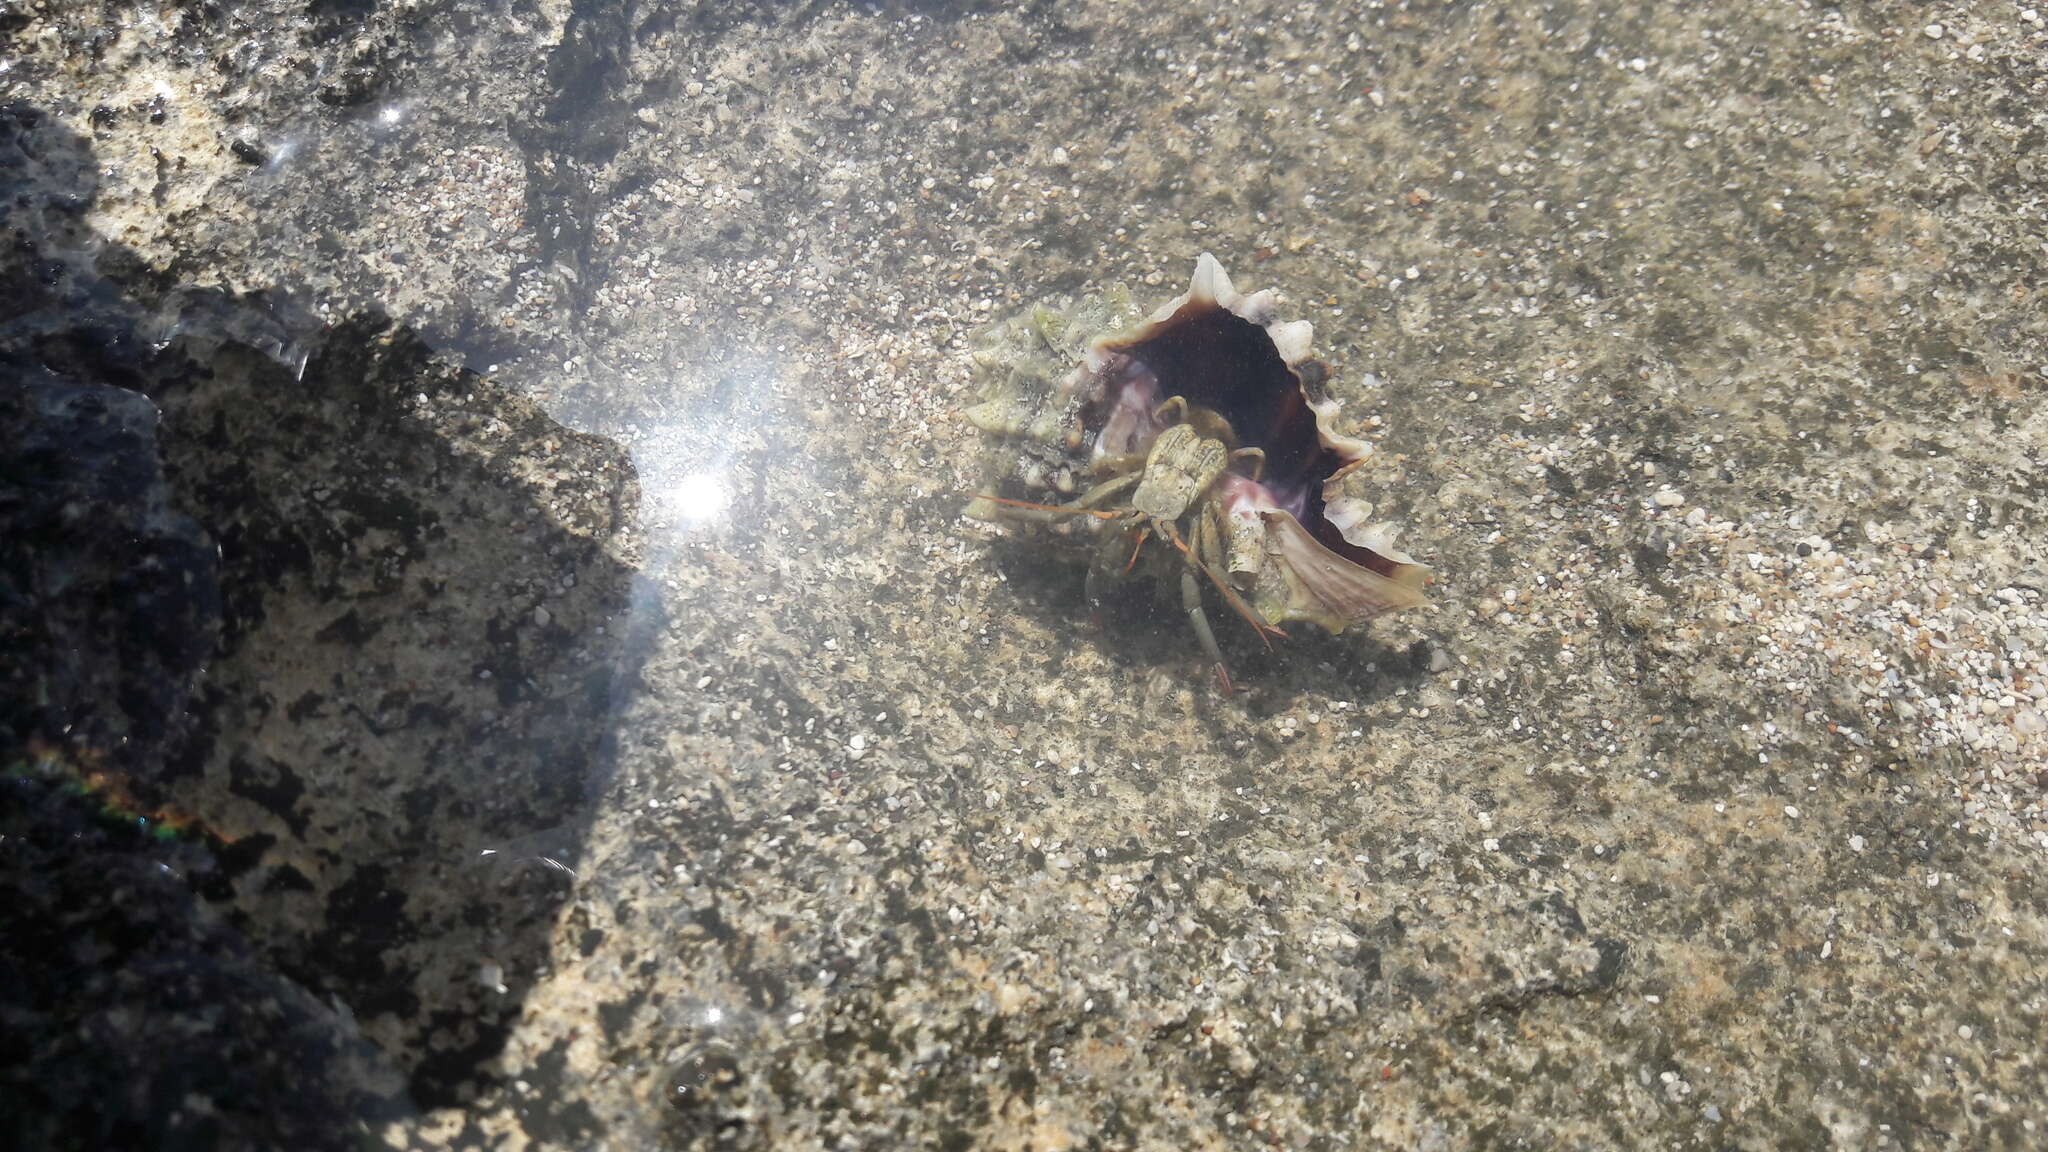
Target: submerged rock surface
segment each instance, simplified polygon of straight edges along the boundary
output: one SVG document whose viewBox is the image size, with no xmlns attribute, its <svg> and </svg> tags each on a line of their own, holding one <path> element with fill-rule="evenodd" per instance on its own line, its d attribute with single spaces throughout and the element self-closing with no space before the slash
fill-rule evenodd
<svg viewBox="0 0 2048 1152">
<path fill-rule="evenodd" d="M 2038 292 L 2048 43 L 2041 11 L 2001 4 L 1447 6 L 263 0 L 235 5 L 15 2 L 0 5 L 7 116 L 0 523 L 38 532 L 32 555 L 1 542 L 9 765 L 27 727 L 66 726 L 135 785 L 119 807 L 175 806 L 209 831 L 171 844 L 104 826 L 113 796 L 11 777 L 0 856 L 0 1006 L 23 1045 L 0 1054 L 0 1113 L 15 1144 L 99 1145 L 80 1100 L 117 1108 L 135 1144 L 758 1148 L 2032 1147 L 2042 1142 L 2048 642 L 2042 486 L 2048 329 Z M 1111 644 L 1082 641 L 1077 572 L 957 515 L 973 484 L 967 335 L 1039 296 L 1123 281 L 1149 302 L 1205 249 L 1313 317 L 1334 393 L 1385 462 L 1372 499 L 1439 579 L 1429 609 L 1239 657 L 1253 689 L 1226 701 L 1186 676 L 1180 623 L 1133 608 Z"/>
</svg>

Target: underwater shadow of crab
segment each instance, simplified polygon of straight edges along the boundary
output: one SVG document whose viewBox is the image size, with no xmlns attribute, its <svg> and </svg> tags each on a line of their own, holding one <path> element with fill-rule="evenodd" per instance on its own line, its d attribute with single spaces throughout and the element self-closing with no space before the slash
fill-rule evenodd
<svg viewBox="0 0 2048 1152">
<path fill-rule="evenodd" d="M 1093 530 L 1098 539 L 1088 571 L 1087 596 L 1093 606 L 1109 585 L 1145 578 L 1176 587 L 1195 634 L 1228 688 L 1230 680 L 1202 599 L 1205 583 L 1266 642 L 1299 620 L 1335 633 L 1393 610 L 1422 605 L 1427 569 L 1393 547 L 1389 528 L 1369 523 L 1371 507 L 1355 493 L 1371 446 L 1333 431 L 1336 403 L 1311 401 L 1307 390 L 1326 370 L 1310 356 L 1311 324 L 1278 320 L 1273 292 L 1239 293 L 1213 255 L 1202 254 L 1188 290 L 1140 321 L 1121 288 L 1062 312 L 1043 305 L 988 329 L 975 353 L 978 370 L 992 378 L 986 399 L 964 413 L 969 421 L 1004 447 L 966 515 L 982 520 L 1046 523 Z"/>
</svg>

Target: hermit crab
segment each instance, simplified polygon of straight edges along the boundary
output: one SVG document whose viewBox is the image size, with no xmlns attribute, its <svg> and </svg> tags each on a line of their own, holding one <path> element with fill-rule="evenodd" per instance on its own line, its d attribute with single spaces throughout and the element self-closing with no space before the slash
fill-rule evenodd
<svg viewBox="0 0 2048 1152">
<path fill-rule="evenodd" d="M 1312 329 L 1308 321 L 1279 321 L 1274 292 L 1239 293 L 1216 258 L 1204 253 L 1188 290 L 1141 319 L 1122 288 L 1060 308 L 1042 304 L 982 332 L 973 353 L 986 395 L 963 415 L 1000 447 L 990 455 L 982 493 L 965 510 L 974 519 L 1055 524 L 1098 536 L 1085 591 L 1092 607 L 1110 584 L 1147 577 L 1176 590 L 1197 638 L 1228 689 L 1231 682 L 1203 602 L 1206 584 L 1267 643 L 1296 620 L 1336 632 L 1393 610 L 1420 605 L 1428 570 L 1393 547 L 1390 529 L 1369 522 L 1371 507 L 1355 493 L 1370 446 L 1333 430 L 1336 403 L 1310 398 L 1328 373 L 1310 354 Z"/>
</svg>

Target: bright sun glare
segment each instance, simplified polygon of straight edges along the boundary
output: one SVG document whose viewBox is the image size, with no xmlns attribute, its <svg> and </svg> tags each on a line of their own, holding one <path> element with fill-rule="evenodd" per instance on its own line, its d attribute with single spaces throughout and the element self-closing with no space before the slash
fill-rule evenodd
<svg viewBox="0 0 2048 1152">
<path fill-rule="evenodd" d="M 670 492 L 670 502 L 677 515 L 687 520 L 701 522 L 716 518 L 725 510 L 729 496 L 723 476 L 715 472 L 698 472 L 683 476 Z"/>
</svg>

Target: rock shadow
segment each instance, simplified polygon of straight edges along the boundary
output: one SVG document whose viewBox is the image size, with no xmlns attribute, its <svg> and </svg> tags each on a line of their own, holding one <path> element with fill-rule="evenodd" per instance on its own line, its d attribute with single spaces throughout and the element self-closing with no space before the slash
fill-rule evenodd
<svg viewBox="0 0 2048 1152">
<path fill-rule="evenodd" d="M 91 145 L 28 105 L 0 108 L 0 165 L 18 173 L 0 212 L 0 553 L 0 763 L 8 772 L 0 804 L 0 1011 L 15 1042 L 0 1050 L 0 1110 L 15 1147 L 119 1147 L 141 1132 L 153 1146 L 351 1146 L 381 1118 L 467 1099 L 548 963 L 553 926 L 613 759 L 614 718 L 657 622 L 631 594 L 637 481 L 621 447 L 562 427 L 530 403 L 445 362 L 412 331 L 371 314 L 323 325 L 282 298 L 182 286 L 92 231 L 84 216 L 95 194 Z"/>
</svg>

